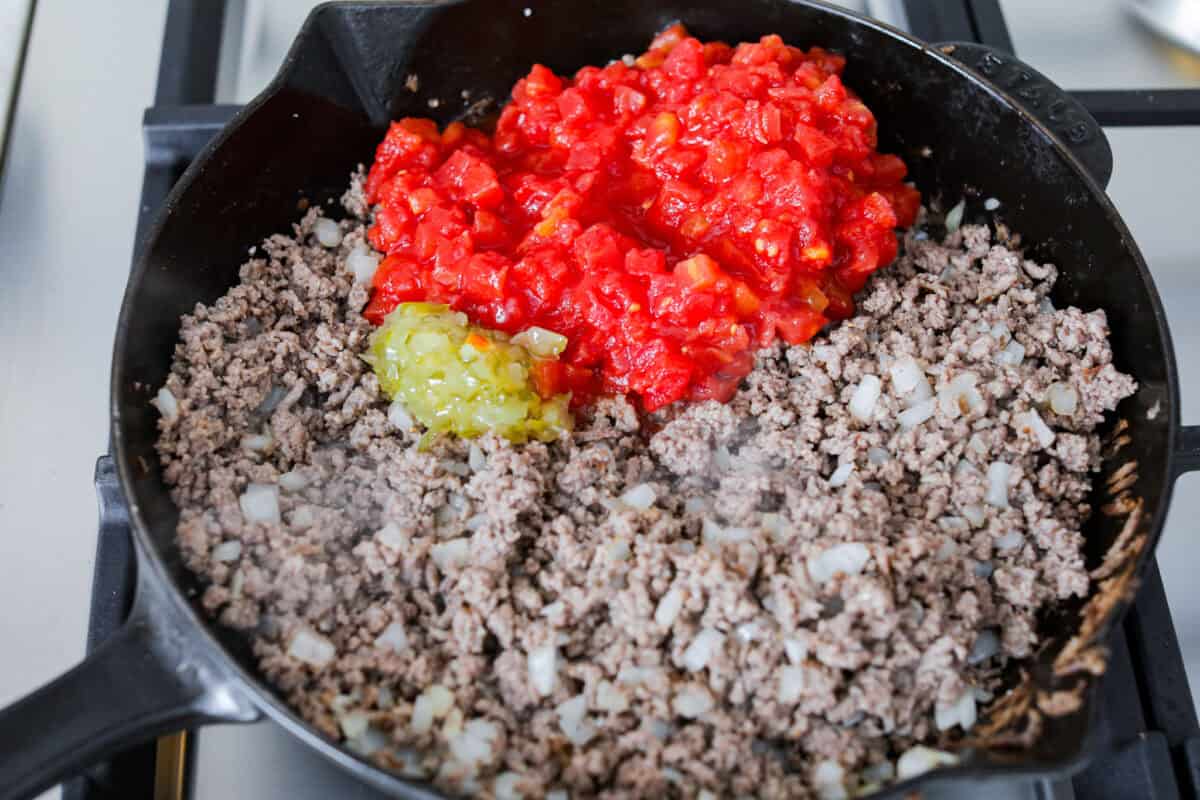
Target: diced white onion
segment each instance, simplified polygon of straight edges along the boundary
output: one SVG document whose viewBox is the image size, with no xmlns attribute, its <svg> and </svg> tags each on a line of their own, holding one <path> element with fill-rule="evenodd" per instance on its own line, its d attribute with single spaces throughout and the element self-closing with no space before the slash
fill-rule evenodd
<svg viewBox="0 0 1200 800">
<path fill-rule="evenodd" d="M 801 665 L 808 655 L 808 648 L 805 642 L 792 638 L 788 638 L 784 640 L 784 649 L 787 659 L 794 665 Z"/>
<path fill-rule="evenodd" d="M 722 445 L 717 447 L 714 453 L 714 462 L 717 467 L 722 470 L 728 470 L 732 465 L 732 457 L 727 447 Z"/>
<path fill-rule="evenodd" d="M 251 435 L 243 436 L 240 442 L 241 449 L 250 453 L 261 452 L 269 449 L 273 443 L 273 439 L 271 435 L 267 434 L 255 434 Z"/>
<path fill-rule="evenodd" d="M 881 391 L 881 381 L 876 375 L 864 375 L 855 390 L 850 400 L 848 408 L 852 416 L 863 422 L 870 422 Z"/>
<path fill-rule="evenodd" d="M 369 724 L 369 716 L 366 711 L 358 710 L 345 714 L 338 718 L 338 722 L 342 732 L 346 739 L 353 740 L 359 739 L 366 734 Z"/>
<path fill-rule="evenodd" d="M 845 800 L 849 797 L 845 785 L 845 770 L 838 762 L 831 760 L 823 760 L 816 765 L 812 773 L 812 781 L 818 800 Z"/>
<path fill-rule="evenodd" d="M 570 800 L 568 792 L 561 789 L 556 789 L 547 792 L 545 800 Z"/>
<path fill-rule="evenodd" d="M 989 578 L 992 574 L 994 570 L 994 565 L 990 562 L 976 562 L 972 569 L 974 574 L 979 577 L 985 579 Z"/>
<path fill-rule="evenodd" d="M 846 483 L 850 475 L 854 469 L 854 465 L 851 461 L 838 466 L 832 474 L 829 480 L 830 487 L 841 487 Z"/>
<path fill-rule="evenodd" d="M 995 629 L 987 628 L 979 632 L 967 658 L 967 663 L 973 665 L 981 663 L 1000 652 L 1000 639 Z"/>
<path fill-rule="evenodd" d="M 453 694 L 444 686 L 436 684 L 430 686 L 419 695 L 414 703 L 409 727 L 418 734 L 425 733 L 432 729 L 433 721 L 446 715 L 454 704 Z"/>
<path fill-rule="evenodd" d="M 958 725 L 965 731 L 970 730 L 976 722 L 977 715 L 974 694 L 969 687 L 957 700 L 947 705 L 935 704 L 935 724 L 938 729 L 944 731 Z"/>
<path fill-rule="evenodd" d="M 704 669 L 712 657 L 721 647 L 725 638 L 723 634 L 713 628 L 704 628 L 696 636 L 684 651 L 682 658 L 684 668 L 691 672 L 695 672 Z"/>
<path fill-rule="evenodd" d="M 596 732 L 595 727 L 586 716 L 587 706 L 584 694 L 579 694 L 558 705 L 555 710 L 559 720 L 559 725 L 565 736 L 577 747 L 582 747 L 593 738 Z"/>
<path fill-rule="evenodd" d="M 375 645 L 381 648 L 390 650 L 396 653 L 400 653 L 407 649 L 408 645 L 408 640 L 403 624 L 395 620 L 387 626 L 375 640 Z"/>
<path fill-rule="evenodd" d="M 353 275 L 356 283 L 367 284 L 371 282 L 382 257 L 368 248 L 365 244 L 359 243 L 352 249 L 347 258 L 346 266 Z"/>
<path fill-rule="evenodd" d="M 620 500 L 626 505 L 637 510 L 643 511 L 647 510 L 653 506 L 657 498 L 654 488 L 650 485 L 646 483 L 641 483 L 630 489 L 620 496 Z"/>
<path fill-rule="evenodd" d="M 529 673 L 530 685 L 539 696 L 545 697 L 550 695 L 554 690 L 557 684 L 558 658 L 557 647 L 553 644 L 547 644 L 529 651 L 527 658 L 527 665 Z"/>
<path fill-rule="evenodd" d="M 534 326 L 523 331 L 512 337 L 511 342 L 524 348 L 537 358 L 552 358 L 561 354 L 565 349 L 568 341 L 566 336 L 546 329 Z"/>
<path fill-rule="evenodd" d="M 985 502 L 995 507 L 1004 509 L 1009 507 L 1008 496 L 1008 482 L 1011 472 L 1011 465 L 1000 461 L 996 461 L 989 464 L 987 472 L 988 486 Z"/>
<path fill-rule="evenodd" d="M 654 620 L 657 625 L 664 628 L 669 628 L 674 622 L 683 607 L 684 597 L 681 589 L 671 588 L 660 600 L 656 609 Z"/>
<path fill-rule="evenodd" d="M 280 475 L 277 481 L 278 485 L 283 489 L 290 492 L 295 492 L 300 491 L 308 486 L 308 479 L 301 473 L 294 471 L 290 471 Z"/>
<path fill-rule="evenodd" d="M 684 505 L 684 509 L 685 513 L 694 514 L 700 514 L 706 512 L 709 508 L 709 502 L 706 498 L 698 496 L 693 496 L 686 499 Z"/>
<path fill-rule="evenodd" d="M 968 441 L 967 446 L 969 448 L 979 455 L 986 455 L 988 452 L 988 446 L 981 435 L 977 433 L 973 433 Z"/>
<path fill-rule="evenodd" d="M 810 577 L 818 584 L 824 584 L 840 573 L 848 576 L 860 574 L 870 558 L 870 553 L 864 544 L 854 542 L 837 544 L 825 550 L 816 556 L 807 558 L 807 567 Z"/>
<path fill-rule="evenodd" d="M 947 752 L 938 750 L 921 745 L 917 745 L 906 751 L 898 758 L 896 772 L 898 780 L 904 780 L 922 774 L 938 767 L 952 765 L 958 762 L 957 756 Z"/>
<path fill-rule="evenodd" d="M 869 463 L 875 465 L 881 465 L 890 461 L 890 455 L 887 450 L 879 447 L 871 447 L 867 453 L 867 458 Z"/>
<path fill-rule="evenodd" d="M 1002 553 L 1010 551 L 1019 547 L 1024 543 L 1024 539 L 1018 531 L 1009 531 L 996 539 L 994 543 L 996 550 Z"/>
<path fill-rule="evenodd" d="M 596 698 L 596 706 L 599 710 L 611 713 L 620 713 L 630 708 L 627 694 L 621 688 L 609 681 L 603 680 L 597 685 Z"/>
<path fill-rule="evenodd" d="M 481 512 L 472 516 L 466 521 L 465 526 L 468 531 L 476 531 L 481 529 L 487 525 L 489 518 L 486 513 Z"/>
<path fill-rule="evenodd" d="M 975 527 L 980 527 L 986 522 L 986 511 L 981 505 L 975 504 L 969 504 L 962 507 L 961 512 L 963 517 Z"/>
<path fill-rule="evenodd" d="M 375 533 L 374 538 L 377 543 L 387 548 L 397 552 L 407 549 L 409 542 L 408 538 L 400 528 L 395 523 L 389 522 L 385 526 Z"/>
<path fill-rule="evenodd" d="M 897 419 L 902 429 L 907 430 L 911 429 L 923 423 L 932 417 L 936 408 L 934 399 L 928 399 L 902 411 L 897 415 Z"/>
<path fill-rule="evenodd" d="M 1024 346 L 1018 341 L 1013 338 L 996 356 L 997 362 L 1003 365 L 1018 366 L 1023 362 L 1026 350 Z"/>
<path fill-rule="evenodd" d="M 945 220 L 945 229 L 948 234 L 953 233 L 958 230 L 961 225 L 963 219 L 965 208 L 965 199 L 958 202 L 946 215 Z"/>
<path fill-rule="evenodd" d="M 500 734 L 500 730 L 497 724 L 483 718 L 475 718 L 465 723 L 461 731 L 449 741 L 451 753 L 457 761 L 472 766 L 492 761 L 495 756 L 495 744 Z"/>
<path fill-rule="evenodd" d="M 404 406 L 403 402 L 399 400 L 395 400 L 389 405 L 388 414 L 388 420 L 396 430 L 409 431 L 415 427 L 415 421 Z"/>
<path fill-rule="evenodd" d="M 458 569 L 467 565 L 470 560 L 469 538 L 459 538 L 435 545 L 431 548 L 430 555 L 433 560 L 443 572 L 453 569 Z"/>
<path fill-rule="evenodd" d="M 517 788 L 518 784 L 525 778 L 518 773 L 510 771 L 506 771 L 496 776 L 493 782 L 493 792 L 496 800 L 523 800 L 523 796 Z"/>
<path fill-rule="evenodd" d="M 336 655 L 336 649 L 332 642 L 308 628 L 300 628 L 293 637 L 288 649 L 288 653 L 291 657 L 309 665 L 320 668 L 330 664 Z"/>
<path fill-rule="evenodd" d="M 675 694 L 672 703 L 672 709 L 680 716 L 691 719 L 697 718 L 711 710 L 714 706 L 714 700 L 706 688 L 697 684 L 688 684 Z"/>
<path fill-rule="evenodd" d="M 990 336 L 998 342 L 1006 342 L 1011 336 L 1010 330 L 1005 322 L 1001 321 L 992 325 L 989 332 Z"/>
<path fill-rule="evenodd" d="M 451 459 L 442 459 L 439 463 L 445 471 L 460 477 L 467 477 L 471 475 L 471 470 L 468 465 L 462 462 Z"/>
<path fill-rule="evenodd" d="M 759 625 L 757 621 L 752 620 L 736 627 L 735 633 L 739 641 L 746 643 L 751 642 L 758 638 L 760 634 Z"/>
<path fill-rule="evenodd" d="M 983 413 L 987 407 L 986 402 L 976 387 L 979 379 L 977 374 L 970 372 L 963 372 L 958 375 L 948 384 L 938 392 L 938 403 L 943 412 L 952 419 L 957 418 L 960 414 Z"/>
<path fill-rule="evenodd" d="M 1069 417 L 1075 413 L 1078 402 L 1078 393 L 1074 387 L 1068 383 L 1059 382 L 1049 385 L 1047 392 L 1047 398 L 1051 409 L 1057 414 Z"/>
<path fill-rule="evenodd" d="M 239 498 L 239 505 L 245 519 L 250 522 L 279 523 L 281 519 L 279 504 L 279 492 L 277 486 L 268 484 L 250 483 Z"/>
<path fill-rule="evenodd" d="M 342 235 L 337 222 L 331 219 L 325 218 L 321 218 L 316 221 L 313 229 L 320 244 L 326 247 L 336 247 L 342 241 Z"/>
<path fill-rule="evenodd" d="M 159 412 L 162 417 L 169 422 L 176 420 L 179 414 L 179 405 L 177 399 L 169 389 L 164 386 L 158 390 L 157 394 L 150 402 Z"/>
<path fill-rule="evenodd" d="M 1018 430 L 1029 433 L 1041 447 L 1045 448 L 1053 444 L 1056 435 L 1045 423 L 1035 409 L 1031 409 L 1028 412 L 1014 416 L 1014 421 Z"/>
<path fill-rule="evenodd" d="M 806 683 L 806 671 L 804 667 L 793 665 L 785 665 L 778 670 L 779 679 L 778 694 L 778 701 L 784 704 L 795 704 L 803 694 Z"/>
<path fill-rule="evenodd" d="M 312 507 L 307 505 L 302 505 L 291 512 L 290 523 L 293 527 L 301 529 L 306 529 L 312 526 L 316 521 L 316 515 Z"/>
<path fill-rule="evenodd" d="M 893 362 L 889 370 L 893 385 L 898 394 L 905 395 L 916 389 L 924 374 L 920 366 L 913 358 L 905 356 L 897 359 Z"/>
<path fill-rule="evenodd" d="M 481 449 L 475 444 L 471 444 L 468 453 L 468 464 L 472 470 L 478 472 L 486 469 L 488 459 Z"/>
<path fill-rule="evenodd" d="M 231 562 L 237 560 L 240 556 L 242 549 L 242 543 L 237 540 L 230 540 L 221 543 L 212 550 L 211 556 L 212 560 L 220 562 Z"/>
<path fill-rule="evenodd" d="M 347 744 L 348 748 L 357 753 L 364 756 L 371 756 L 389 745 L 391 741 L 390 736 L 370 726 L 359 736 L 349 740 Z"/>
</svg>

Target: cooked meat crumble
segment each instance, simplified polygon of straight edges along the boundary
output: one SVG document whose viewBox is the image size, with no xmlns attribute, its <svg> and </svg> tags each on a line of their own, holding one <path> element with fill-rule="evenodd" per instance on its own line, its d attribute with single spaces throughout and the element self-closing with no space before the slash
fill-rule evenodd
<svg viewBox="0 0 1200 800">
<path fill-rule="evenodd" d="M 440 440 L 424 451 L 360 358 L 372 328 L 359 316 L 368 295 L 346 264 L 364 245 L 364 202 L 352 189 L 336 247 L 319 243 L 313 209 L 289 236 L 271 237 L 227 295 L 185 317 L 167 389 L 178 404 L 161 421 L 160 455 L 181 514 L 177 538 L 187 564 L 209 582 L 201 602 L 215 618 L 249 636 L 263 673 L 310 724 L 405 775 L 427 777 L 447 792 L 505 797 L 841 797 L 893 778 L 897 757 L 919 743 L 947 746 L 975 720 L 976 704 L 1000 690 L 1004 664 L 1030 655 L 1038 643 L 1035 616 L 1047 605 L 1088 591 L 1079 534 L 1100 446 L 1093 429 L 1135 385 L 1112 366 L 1104 311 L 1054 310 L 1047 299 L 1057 270 L 1026 260 L 980 226 L 965 226 L 939 243 L 910 232 L 898 263 L 875 276 L 859 299 L 860 312 L 808 346 L 768 348 L 731 404 L 692 404 L 645 420 L 622 398 L 601 400 L 562 440 L 516 446 L 495 437 Z"/>
</svg>

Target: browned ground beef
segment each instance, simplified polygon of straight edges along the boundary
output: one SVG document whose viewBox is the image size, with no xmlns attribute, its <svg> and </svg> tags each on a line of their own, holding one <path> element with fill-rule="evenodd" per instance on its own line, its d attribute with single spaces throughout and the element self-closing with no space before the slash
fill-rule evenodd
<svg viewBox="0 0 1200 800">
<path fill-rule="evenodd" d="M 919 742 L 949 744 L 999 686 L 1000 668 L 1036 647 L 1035 614 L 1048 603 L 1088 591 L 1079 532 L 1100 447 L 1092 429 L 1135 385 L 1112 367 L 1104 311 L 1053 310 L 1046 299 L 1057 271 L 992 242 L 988 228 L 967 226 L 938 243 L 909 234 L 900 261 L 873 280 L 860 298 L 861 313 L 808 346 L 769 348 L 730 405 L 698 404 L 643 421 L 623 399 L 602 400 L 574 434 L 550 445 L 446 439 L 421 452 L 416 431 L 398 429 L 370 369 L 359 359 L 371 329 L 359 316 L 368 294 L 345 269 L 348 253 L 364 244 L 361 218 L 342 222 L 339 246 L 319 245 L 312 210 L 291 235 L 270 238 L 224 298 L 185 317 L 168 386 L 179 412 L 163 419 L 159 451 L 181 515 L 177 538 L 188 565 L 209 582 L 202 604 L 217 620 L 250 636 L 262 670 L 309 722 L 388 766 L 432 779 L 447 791 L 530 797 L 839 797 L 891 776 L 897 756 Z M 269 499 L 278 490 L 279 522 L 249 522 L 239 501 L 250 483 Z M 932 417 L 902 430 L 899 413 L 927 417 L 911 371 L 892 366 L 913 357 L 932 390 Z M 879 400 L 858 420 L 848 409 L 866 376 L 879 376 Z M 1056 415 L 1047 404 L 1054 383 L 1073 387 L 1075 412 Z M 1005 489 L 988 497 L 989 474 L 1009 465 Z M 978 379 L 957 393 L 941 391 L 966 371 Z M 361 195 L 346 205 L 363 215 Z"/>
</svg>

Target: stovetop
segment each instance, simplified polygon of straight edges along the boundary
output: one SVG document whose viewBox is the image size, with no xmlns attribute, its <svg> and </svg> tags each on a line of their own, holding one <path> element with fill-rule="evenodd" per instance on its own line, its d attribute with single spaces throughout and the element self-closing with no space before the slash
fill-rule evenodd
<svg viewBox="0 0 1200 800">
<path fill-rule="evenodd" d="M 1115 646 L 1104 691 L 1104 721 L 1114 747 L 1073 780 L 989 783 L 973 794 L 982 798 L 1041 798 L 1045 800 L 1200 797 L 1200 738 L 1184 665 L 1159 571 L 1151 570 Z M 1030 0 L 881 0 L 863 3 L 846 2 L 930 40 L 977 40 L 1011 51 L 1016 40 L 1022 55 L 1053 78 L 1078 67 L 1079 49 L 1103 45 L 1112 51 L 1086 81 L 1071 85 L 1106 126 L 1200 124 L 1200 91 L 1184 91 L 1198 84 L 1154 58 L 1141 30 L 1122 27 L 1125 46 L 1113 46 L 1111 18 L 1101 20 Z M 154 106 L 144 115 L 146 161 L 136 243 L 140 241 L 167 192 L 196 153 L 273 71 L 284 48 L 257 39 L 271 13 L 298 24 L 308 4 L 246 0 L 170 0 Z M 381 795 L 350 780 L 269 722 L 253 726 L 233 726 L 168 737 L 115 758 L 64 788 L 65 800 L 101 800 L 135 798 L 377 798 Z M 89 650 L 117 627 L 128 608 L 134 566 L 127 525 L 119 511 L 100 522 L 88 643 Z M 1125 131 L 1108 130 L 1118 159 L 1114 193 L 1123 178 Z M 107 456 L 97 463 L 96 484 L 115 481 Z M 231 58 L 229 44 L 241 44 L 241 59 Z M 1115 2 L 1093 6 L 1109 15 Z M 1025 49 L 1026 43 L 1044 57 L 1032 57 Z M 1187 356 L 1180 358 L 1188 386 Z"/>
</svg>

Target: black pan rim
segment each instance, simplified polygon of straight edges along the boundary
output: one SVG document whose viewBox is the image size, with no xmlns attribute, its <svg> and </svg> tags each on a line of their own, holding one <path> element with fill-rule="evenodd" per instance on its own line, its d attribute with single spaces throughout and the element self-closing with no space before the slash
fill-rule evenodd
<svg viewBox="0 0 1200 800">
<path fill-rule="evenodd" d="M 157 240 L 181 197 L 240 126 L 283 89 L 301 47 L 331 8 L 435 8 L 459 5 L 465 0 L 427 0 L 423 2 L 324 2 L 310 12 L 274 78 L 200 152 L 176 182 L 146 236 L 124 292 L 114 341 L 110 386 L 110 433 L 121 490 L 129 508 L 130 524 L 140 554 L 138 568 L 152 571 L 154 579 L 168 586 L 170 599 L 193 627 L 203 647 L 215 655 L 226 671 L 226 678 L 256 707 L 307 745 L 375 787 L 414 798 L 441 797 L 428 784 L 405 779 L 382 768 L 315 730 L 282 701 L 270 686 L 231 657 L 212 632 L 211 627 L 173 581 L 133 494 L 134 468 L 126 447 L 120 408 L 124 373 L 122 358 L 128 337 L 133 294 L 150 267 L 151 244 Z M 1169 482 L 1161 489 L 1160 502 L 1147 526 L 1151 536 L 1136 565 L 1139 575 L 1158 541 L 1173 493 L 1175 456 L 1180 422 L 1178 368 L 1162 301 L 1142 253 L 1110 198 L 1061 139 L 1004 91 L 949 56 L 937 46 L 919 40 L 887 24 L 820 0 L 779 0 L 787 4 L 838 16 L 884 35 L 963 79 L 983 87 L 994 100 L 1052 142 L 1059 156 L 1070 166 L 1121 236 L 1149 293 L 1150 307 L 1165 358 L 1167 418 L 1165 470 Z M 1086 735 L 1076 755 L 1057 763 L 1015 762 L 970 762 L 889 785 L 876 797 L 899 796 L 917 786 L 950 783 L 962 778 L 1043 778 L 1069 775 L 1088 761 L 1096 745 L 1098 704 L 1093 701 L 1103 682 L 1104 676 L 1092 682 L 1087 694 L 1092 709 Z M 1127 600 L 1110 619 L 1105 633 L 1122 619 L 1130 604 Z"/>
</svg>

